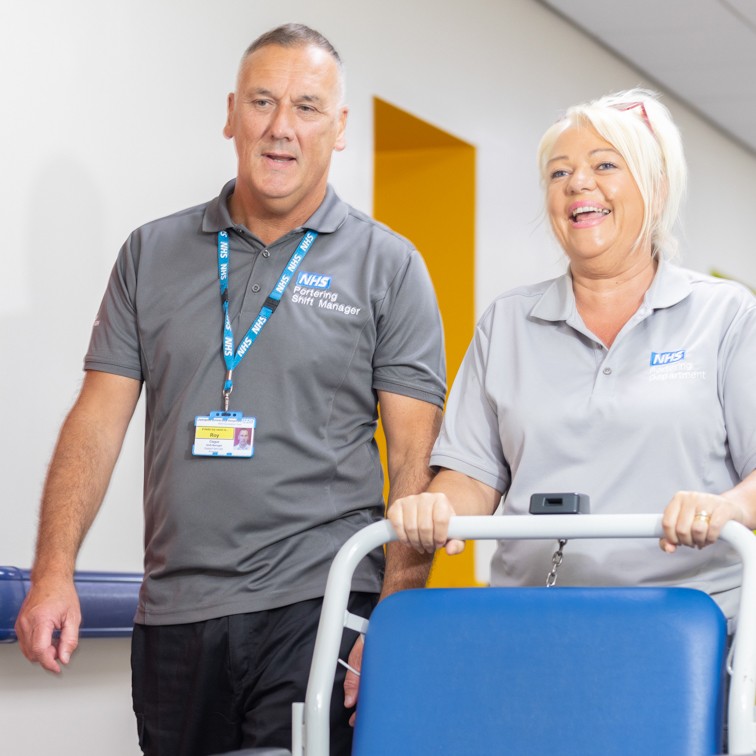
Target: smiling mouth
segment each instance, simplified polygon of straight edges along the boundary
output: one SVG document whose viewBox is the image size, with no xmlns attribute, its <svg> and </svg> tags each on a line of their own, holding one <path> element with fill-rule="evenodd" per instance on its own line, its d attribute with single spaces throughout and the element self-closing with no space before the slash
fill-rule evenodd
<svg viewBox="0 0 756 756">
<path fill-rule="evenodd" d="M 604 216 L 610 214 L 611 210 L 595 206 L 584 205 L 574 209 L 569 216 L 573 222 L 574 221 L 596 219 Z"/>
</svg>

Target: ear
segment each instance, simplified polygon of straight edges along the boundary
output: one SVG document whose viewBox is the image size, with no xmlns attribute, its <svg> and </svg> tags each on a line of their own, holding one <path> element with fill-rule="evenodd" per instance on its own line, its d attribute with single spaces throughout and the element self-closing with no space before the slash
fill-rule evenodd
<svg viewBox="0 0 756 756">
<path fill-rule="evenodd" d="M 227 99 L 227 119 L 223 131 L 223 135 L 228 139 L 232 139 L 234 135 L 233 131 L 232 122 L 235 105 L 235 97 L 234 93 L 229 93 Z"/>
<path fill-rule="evenodd" d="M 346 146 L 345 134 L 348 112 L 348 107 L 344 106 L 340 110 L 338 117 L 338 122 L 336 139 L 334 145 L 334 151 L 342 151 Z"/>
</svg>

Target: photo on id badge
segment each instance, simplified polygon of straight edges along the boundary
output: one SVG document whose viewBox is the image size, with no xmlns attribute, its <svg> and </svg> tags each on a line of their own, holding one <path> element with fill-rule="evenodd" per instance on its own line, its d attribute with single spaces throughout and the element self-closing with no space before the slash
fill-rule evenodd
<svg viewBox="0 0 756 756">
<path fill-rule="evenodd" d="M 254 432 L 256 421 L 255 417 L 244 416 L 239 412 L 212 412 L 206 416 L 196 416 L 195 421 L 195 433 L 192 451 L 194 456 L 232 457 L 249 458 L 253 456 L 254 450 Z"/>
</svg>

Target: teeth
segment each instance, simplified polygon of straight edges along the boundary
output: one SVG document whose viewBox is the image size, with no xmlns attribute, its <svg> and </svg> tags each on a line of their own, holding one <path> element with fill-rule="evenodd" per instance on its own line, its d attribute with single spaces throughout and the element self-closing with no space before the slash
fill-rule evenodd
<svg viewBox="0 0 756 756">
<path fill-rule="evenodd" d="M 572 217 L 575 218 L 581 214 L 586 213 L 600 213 L 605 215 L 609 214 L 610 211 L 607 209 L 595 206 L 582 206 L 575 209 L 572 213 Z"/>
</svg>

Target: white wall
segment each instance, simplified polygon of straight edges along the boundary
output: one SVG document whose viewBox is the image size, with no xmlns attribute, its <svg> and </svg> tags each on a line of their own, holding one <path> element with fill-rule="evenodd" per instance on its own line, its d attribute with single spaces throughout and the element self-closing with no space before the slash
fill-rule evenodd
<svg viewBox="0 0 756 756">
<path fill-rule="evenodd" d="M 282 0 L 278 4 L 241 0 L 134 0 L 119 4 L 97 0 L 31 0 L 25 3 L 4 3 L 0 15 L 0 65 L 2 88 L 0 183 L 4 249 L 0 257 L 0 394 L 9 422 L 0 436 L 1 490 L 0 564 L 29 567 L 32 555 L 38 497 L 57 430 L 77 391 L 89 329 L 117 250 L 131 229 L 150 219 L 211 198 L 234 171 L 233 147 L 222 139 L 226 92 L 232 87 L 238 57 L 251 39 L 276 24 L 293 20 L 311 24 L 330 37 L 347 64 L 350 111 L 347 151 L 335 157 L 332 179 L 343 196 L 362 209 L 371 210 L 372 154 L 372 96 L 379 96 L 478 146 L 477 313 L 502 289 L 555 274 L 562 258 L 546 232 L 533 154 L 540 135 L 566 105 L 644 82 L 641 76 L 532 0 L 383 0 L 378 4 L 347 0 Z M 86 641 L 63 679 L 55 679 L 21 660 L 16 644 L 0 647 L 0 718 L 4 753 L 137 754 L 130 708 L 126 641 Z M 685 215 L 684 262 L 703 271 L 713 266 L 756 286 L 756 261 L 750 240 L 756 184 L 756 157 L 736 146 L 674 100 L 666 98 L 685 136 L 691 169 L 690 196 Z M 80 569 L 141 571 L 141 420 L 134 422 L 103 510 L 81 552 Z"/>
</svg>

